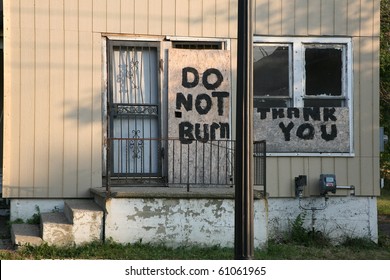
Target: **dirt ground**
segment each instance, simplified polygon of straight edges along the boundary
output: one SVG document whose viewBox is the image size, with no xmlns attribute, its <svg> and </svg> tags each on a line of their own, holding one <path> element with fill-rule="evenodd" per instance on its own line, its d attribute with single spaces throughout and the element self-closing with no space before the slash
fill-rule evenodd
<svg viewBox="0 0 390 280">
<path fill-rule="evenodd" d="M 381 232 L 388 235 L 390 238 L 390 216 L 383 216 L 379 215 L 378 218 L 378 228 L 379 232 Z"/>
</svg>

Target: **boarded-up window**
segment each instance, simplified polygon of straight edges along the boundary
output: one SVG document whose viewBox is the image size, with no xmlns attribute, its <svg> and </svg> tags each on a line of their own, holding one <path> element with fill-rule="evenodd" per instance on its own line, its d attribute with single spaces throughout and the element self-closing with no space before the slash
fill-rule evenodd
<svg viewBox="0 0 390 280">
<path fill-rule="evenodd" d="M 254 121 L 254 140 L 267 140 L 267 152 L 278 155 L 284 153 L 290 155 L 325 154 L 329 155 L 340 154 L 350 155 L 353 151 L 352 118 L 353 112 L 352 103 L 352 42 L 350 38 L 286 37 L 254 37 L 253 55 Z"/>
</svg>

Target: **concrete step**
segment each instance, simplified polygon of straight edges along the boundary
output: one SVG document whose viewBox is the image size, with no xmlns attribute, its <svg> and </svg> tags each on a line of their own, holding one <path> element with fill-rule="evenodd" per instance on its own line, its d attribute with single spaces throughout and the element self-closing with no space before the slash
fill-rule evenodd
<svg viewBox="0 0 390 280">
<path fill-rule="evenodd" d="M 92 200 L 84 199 L 75 199 L 71 200 L 66 200 L 64 204 L 64 213 L 67 218 L 73 225 L 73 240 L 76 245 L 79 245 L 88 242 L 94 241 L 98 241 L 102 240 L 103 234 L 103 212 L 101 208 Z"/>
<path fill-rule="evenodd" d="M 74 199 L 70 200 L 66 200 L 64 204 L 64 212 L 59 212 L 41 213 L 41 225 L 17 224 L 12 225 L 11 233 L 12 235 L 12 242 L 17 245 L 24 245 L 28 244 L 35 245 L 39 245 L 44 242 L 50 245 L 60 246 L 77 245 L 94 241 L 101 241 L 103 237 L 103 211 L 93 200 L 81 199 Z"/>
<path fill-rule="evenodd" d="M 42 245 L 43 241 L 40 235 L 40 229 L 39 225 L 29 224 L 12 224 L 11 227 L 11 237 L 12 243 L 18 246 L 23 246 L 28 245 L 37 246 Z"/>
<path fill-rule="evenodd" d="M 46 243 L 50 245 L 63 246 L 71 245 L 74 243 L 73 230 L 73 225 L 69 222 L 64 213 L 58 212 L 54 212 L 50 213 L 41 213 L 41 230 L 42 238 Z"/>
</svg>

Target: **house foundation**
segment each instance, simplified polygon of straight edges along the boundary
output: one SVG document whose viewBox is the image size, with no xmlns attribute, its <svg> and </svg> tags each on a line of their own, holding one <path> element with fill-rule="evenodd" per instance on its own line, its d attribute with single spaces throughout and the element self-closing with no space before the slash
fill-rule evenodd
<svg viewBox="0 0 390 280">
<path fill-rule="evenodd" d="M 38 209 L 43 216 L 48 213 L 58 213 L 74 211 L 78 213 L 76 218 L 69 214 L 65 215 L 76 224 L 89 211 L 93 203 L 94 216 L 105 217 L 97 219 L 103 224 L 97 235 L 91 235 L 91 229 L 99 229 L 100 225 L 94 224 L 93 220 L 84 221 L 77 226 L 77 235 L 72 236 L 69 240 L 78 240 L 76 244 L 80 244 L 98 239 L 110 239 L 116 242 L 125 244 L 141 242 L 151 244 L 163 244 L 170 247 L 185 246 L 211 246 L 234 247 L 234 188 L 195 188 L 188 192 L 183 188 L 174 188 L 138 187 L 128 188 L 112 188 L 110 197 L 106 197 L 105 188 L 92 189 L 93 199 L 87 204 L 89 209 L 82 209 L 81 204 L 74 200 L 51 200 L 23 199 L 24 205 L 31 205 L 30 210 L 22 211 L 28 207 L 20 208 L 18 200 L 11 200 L 11 220 L 30 218 Z M 309 230 L 319 231 L 336 243 L 342 242 L 346 237 L 357 238 L 368 238 L 377 243 L 378 237 L 376 202 L 376 197 L 334 196 L 330 197 L 326 202 L 323 197 L 305 198 L 301 200 L 292 198 L 264 198 L 262 191 L 255 191 L 254 210 L 254 244 L 256 248 L 264 247 L 268 240 L 279 238 L 291 230 L 292 224 L 300 217 L 303 222 L 303 227 Z M 22 237 L 13 239 L 22 244 Z M 53 226 L 54 221 L 50 225 L 51 230 L 56 230 Z"/>
</svg>

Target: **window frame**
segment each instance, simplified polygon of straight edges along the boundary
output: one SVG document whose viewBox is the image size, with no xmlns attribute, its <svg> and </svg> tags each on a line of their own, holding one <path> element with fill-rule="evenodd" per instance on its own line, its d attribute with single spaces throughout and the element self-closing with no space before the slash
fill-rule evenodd
<svg viewBox="0 0 390 280">
<path fill-rule="evenodd" d="M 302 46 L 302 56 L 305 56 L 305 50 L 310 48 L 311 49 L 340 49 L 342 54 L 341 85 L 341 96 L 329 96 L 307 95 L 306 92 L 306 82 L 305 84 L 306 77 L 305 64 L 306 66 L 305 60 L 302 64 L 302 78 L 303 76 L 302 85 L 302 101 L 298 107 L 304 107 L 304 100 L 316 100 L 320 99 L 325 100 L 343 100 L 344 105 L 339 107 L 349 107 L 349 97 L 348 88 L 349 88 L 347 84 L 348 80 L 348 69 L 347 60 L 348 62 L 347 55 L 348 55 L 347 50 L 347 44 L 325 43 L 303 43 Z"/>
<path fill-rule="evenodd" d="M 254 36 L 253 41 L 254 46 L 257 44 L 271 44 L 275 45 L 279 44 L 283 45 L 290 44 L 292 57 L 289 58 L 292 64 L 289 68 L 292 72 L 290 76 L 292 87 L 290 91 L 291 97 L 291 102 L 290 107 L 304 108 L 304 100 L 315 99 L 320 99 L 318 96 L 307 96 L 305 93 L 305 50 L 307 46 L 331 46 L 340 47 L 342 50 L 343 67 L 342 72 L 342 96 L 321 96 L 321 99 L 328 99 L 335 100 L 344 99 L 344 107 L 349 109 L 350 151 L 345 153 L 301 153 L 297 152 L 289 153 L 267 153 L 267 156 L 289 157 L 293 156 L 324 157 L 355 157 L 354 146 L 354 133 L 353 129 L 354 125 L 353 112 L 353 59 L 352 38 L 348 37 L 302 37 Z"/>
</svg>

